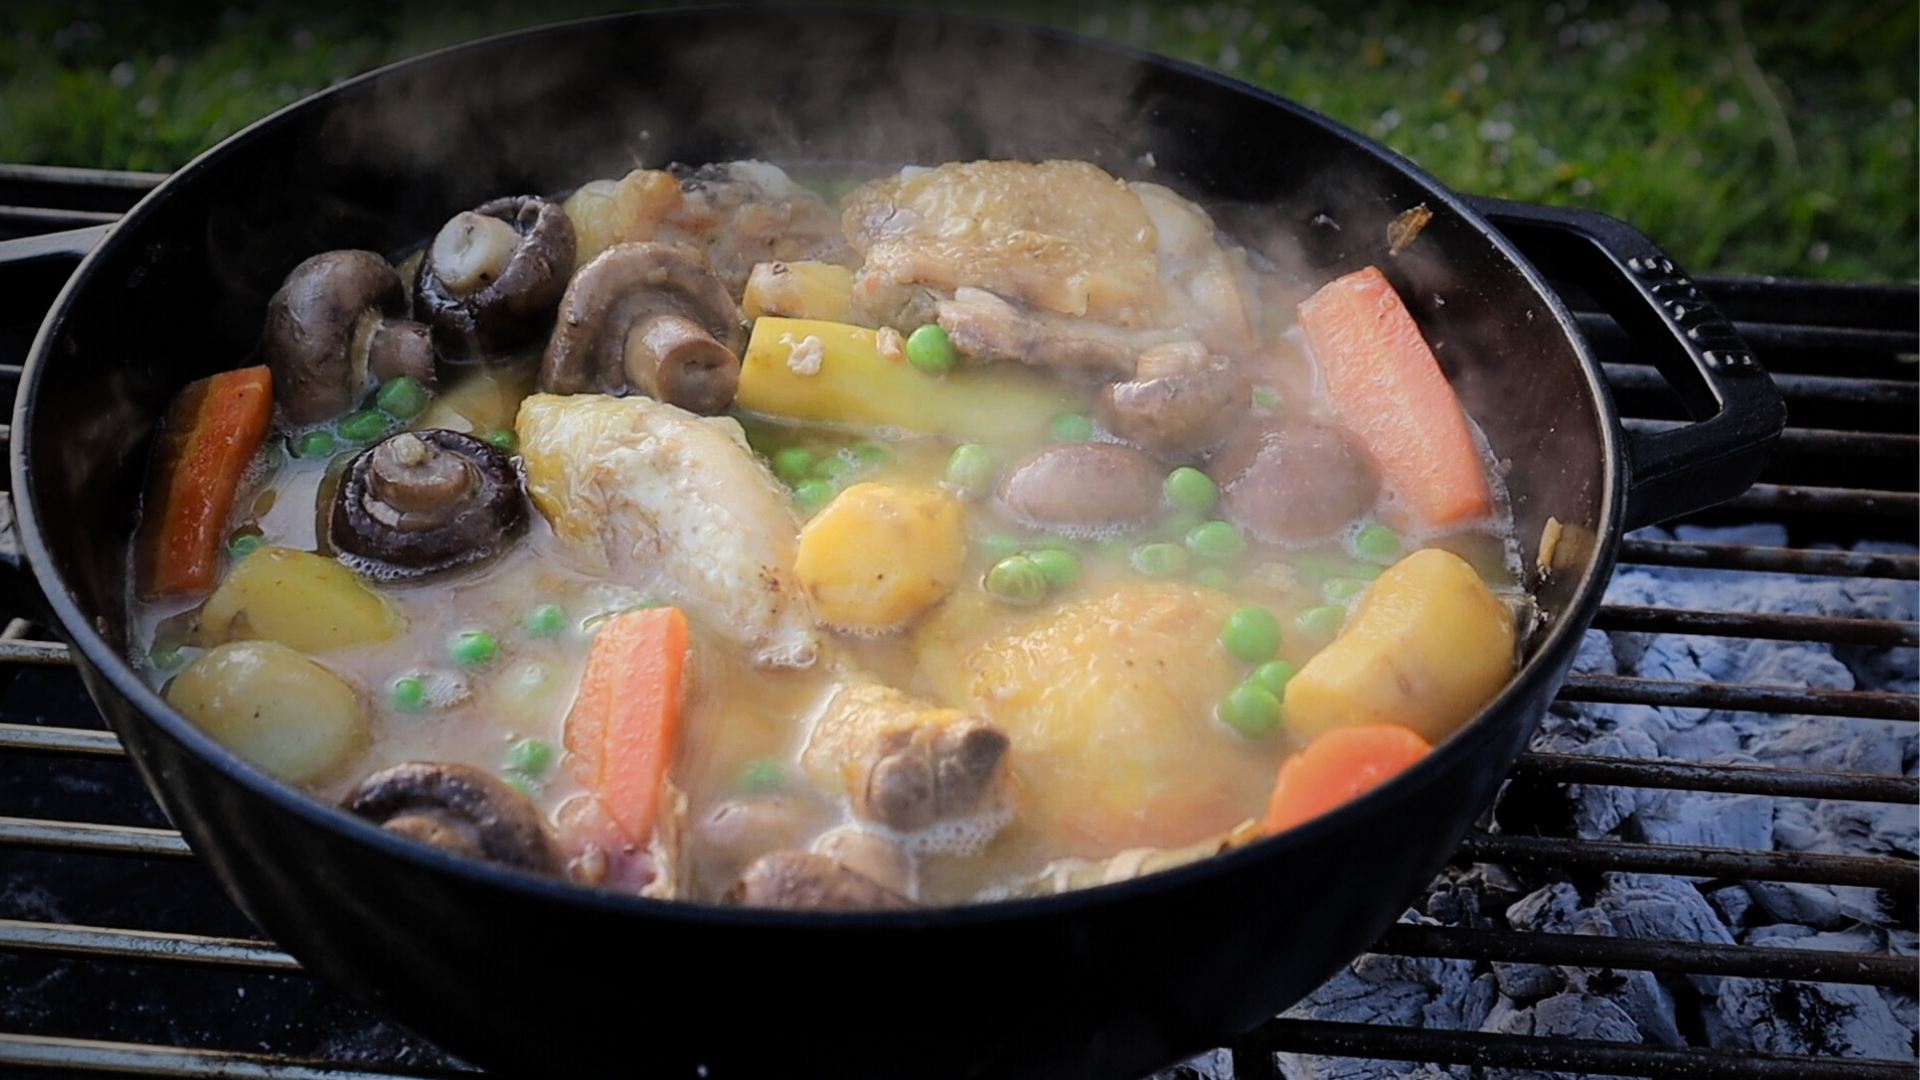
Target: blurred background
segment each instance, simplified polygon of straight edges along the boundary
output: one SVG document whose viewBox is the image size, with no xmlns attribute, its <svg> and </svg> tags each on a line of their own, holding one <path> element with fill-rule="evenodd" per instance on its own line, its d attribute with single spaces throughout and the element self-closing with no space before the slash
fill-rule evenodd
<svg viewBox="0 0 1920 1080">
<path fill-rule="evenodd" d="M 1915 99 L 1920 93 L 1920 8 L 1910 0 L 1694 2 L 1419 3 L 1412 0 L 1165 3 L 1007 0 L 966 4 L 968 10 L 1054 25 L 1188 59 L 1289 96 L 1389 145 L 1460 191 L 1593 208 L 1633 221 L 1692 270 L 1902 282 L 1920 277 Z M 339 80 L 437 47 L 539 23 L 652 5 L 585 0 L 509 3 L 304 0 L 232 5 L 10 0 L 0 22 L 0 161 L 166 172 L 257 118 Z"/>
</svg>

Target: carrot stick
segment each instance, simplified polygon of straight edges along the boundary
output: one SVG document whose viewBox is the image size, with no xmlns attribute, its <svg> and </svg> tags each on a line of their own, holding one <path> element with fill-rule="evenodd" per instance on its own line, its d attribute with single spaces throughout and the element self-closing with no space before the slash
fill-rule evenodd
<svg viewBox="0 0 1920 1080">
<path fill-rule="evenodd" d="M 1266 832 L 1278 832 L 1320 814 L 1380 784 L 1425 755 L 1432 747 L 1422 736 L 1400 725 L 1361 725 L 1333 729 L 1315 739 L 1281 765 L 1264 824 Z"/>
<path fill-rule="evenodd" d="M 680 608 L 662 607 L 623 612 L 602 624 L 593 637 L 577 696 L 565 723 L 565 745 L 573 757 L 575 776 L 595 794 L 623 834 L 636 845 L 644 845 L 651 836 L 662 784 L 675 747 L 681 702 L 681 678 L 689 641 L 688 624 Z"/>
<path fill-rule="evenodd" d="M 1402 300 L 1378 268 L 1370 266 L 1328 283 L 1298 306 L 1298 316 L 1342 422 L 1372 455 L 1389 485 L 1399 495 L 1419 525 L 1435 527 L 1486 516 L 1492 507 L 1480 453 L 1457 398 Z"/>
<path fill-rule="evenodd" d="M 222 536 L 242 479 L 267 430 L 272 408 L 272 380 L 266 365 L 220 373 L 187 385 L 170 406 L 158 435 L 137 546 L 139 579 L 143 596 L 164 596 L 202 591 L 212 586 L 218 566 Z"/>
</svg>

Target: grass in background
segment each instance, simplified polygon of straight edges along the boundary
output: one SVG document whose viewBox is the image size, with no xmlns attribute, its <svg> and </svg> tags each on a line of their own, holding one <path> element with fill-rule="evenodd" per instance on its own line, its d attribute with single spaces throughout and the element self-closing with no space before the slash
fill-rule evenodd
<svg viewBox="0 0 1920 1080">
<path fill-rule="evenodd" d="M 1712 4 L 1639 2 L 1309 4 L 1290 0 L 1174 4 L 1004 0 L 976 8 L 1089 33 L 1202 63 L 1300 101 L 1388 145 L 1459 190 L 1598 209 L 1632 221 L 1695 270 L 1910 281 L 1920 273 L 1920 180 L 1916 180 L 1916 83 L 1920 81 L 1920 26 L 1907 0 L 1811 5 L 1763 0 Z M 351 75 L 446 44 L 536 23 L 633 6 L 586 0 L 522 4 L 279 3 L 226 9 L 44 0 L 14 5 L 0 35 L 0 160 L 166 171 L 270 111 Z"/>
</svg>

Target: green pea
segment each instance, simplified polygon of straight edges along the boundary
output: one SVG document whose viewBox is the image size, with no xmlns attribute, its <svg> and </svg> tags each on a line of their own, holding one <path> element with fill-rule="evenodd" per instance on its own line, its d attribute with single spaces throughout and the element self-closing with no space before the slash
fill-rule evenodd
<svg viewBox="0 0 1920 1080">
<path fill-rule="evenodd" d="M 739 785 L 744 791 L 755 794 L 771 794 L 780 791 L 785 785 L 785 769 L 781 763 L 775 760 L 762 758 L 749 761 L 740 772 Z"/>
<path fill-rule="evenodd" d="M 530 636 L 543 638 L 556 636 L 565 628 L 566 616 L 565 611 L 560 605 L 552 603 L 539 603 L 528 609 L 522 619 L 522 626 Z"/>
<path fill-rule="evenodd" d="M 996 477 L 999 465 L 998 454 L 988 446 L 976 443 L 963 443 L 953 449 L 946 463 L 945 478 L 948 483 L 964 492 L 971 493 L 982 491 L 992 484 Z"/>
<path fill-rule="evenodd" d="M 1361 558 L 1381 563 L 1391 562 L 1399 555 L 1402 545 L 1401 539 L 1393 529 L 1378 523 L 1370 523 L 1356 534 L 1353 541 L 1353 550 Z"/>
<path fill-rule="evenodd" d="M 313 458 L 330 456 L 336 448 L 336 441 L 332 433 L 324 430 L 314 430 L 302 435 L 298 441 L 295 449 L 296 455 L 302 458 Z"/>
<path fill-rule="evenodd" d="M 1350 560 L 1317 551 L 1299 555 L 1292 559 L 1292 565 L 1297 575 L 1311 583 L 1317 583 L 1327 578 L 1344 574 L 1350 569 Z"/>
<path fill-rule="evenodd" d="M 813 465 L 813 474 L 816 478 L 836 482 L 857 470 L 861 466 L 850 455 L 839 452 L 823 456 Z"/>
<path fill-rule="evenodd" d="M 483 436 L 483 441 L 506 453 L 513 453 L 517 447 L 517 437 L 515 432 L 510 429 L 501 428 L 490 431 Z"/>
<path fill-rule="evenodd" d="M 1139 572 L 1155 576 L 1164 576 L 1178 573 L 1186 568 L 1188 561 L 1187 551 L 1179 545 L 1165 542 L 1152 542 L 1135 547 L 1131 554 L 1130 564 Z"/>
<path fill-rule="evenodd" d="M 184 659 L 184 648 L 178 645 L 159 646 L 151 650 L 148 656 L 149 662 L 153 668 L 159 671 L 168 671 L 180 666 Z"/>
<path fill-rule="evenodd" d="M 1027 542 L 1019 535 L 997 531 L 984 534 L 977 539 L 975 544 L 987 558 L 997 561 L 1009 556 L 1021 553 L 1027 546 Z"/>
<path fill-rule="evenodd" d="M 1163 517 L 1159 525 L 1158 534 L 1175 541 L 1183 542 L 1187 534 L 1207 520 L 1200 514 L 1186 510 L 1178 510 Z"/>
<path fill-rule="evenodd" d="M 1277 619 L 1266 608 L 1255 605 L 1247 605 L 1235 609 L 1226 619 L 1220 632 L 1219 641 L 1237 658 L 1250 662 L 1263 662 L 1272 658 L 1280 643 L 1281 633 Z"/>
<path fill-rule="evenodd" d="M 504 782 L 529 798 L 537 797 L 539 786 L 533 778 L 521 772 L 509 769 L 501 775 Z"/>
<path fill-rule="evenodd" d="M 945 330 L 936 324 L 930 323 L 916 328 L 906 339 L 905 349 L 908 360 L 917 368 L 930 374 L 941 374 L 953 369 L 957 359 L 955 351 Z"/>
<path fill-rule="evenodd" d="M 369 443 L 377 440 L 385 433 L 390 421 L 386 414 L 376 409 L 356 411 L 342 419 L 335 427 L 339 437 L 353 443 Z"/>
<path fill-rule="evenodd" d="M 1217 496 L 1216 486 L 1207 474 L 1192 466 L 1181 466 L 1171 471 L 1164 481 L 1163 488 L 1169 502 L 1177 508 L 1202 514 L 1213 505 Z"/>
<path fill-rule="evenodd" d="M 1271 412 L 1280 404 L 1280 393 L 1272 387 L 1262 386 L 1257 386 L 1252 389 L 1251 399 L 1254 406 L 1262 411 Z"/>
<path fill-rule="evenodd" d="M 1027 555 L 1011 555 L 1001 559 L 990 568 L 985 577 L 984 586 L 989 594 L 1004 602 L 1023 606 L 1038 602 L 1046 593 L 1048 584 L 1045 574 L 1037 563 Z"/>
<path fill-rule="evenodd" d="M 425 706 L 426 688 L 423 680 L 414 676 L 403 676 L 394 680 L 389 686 L 389 700 L 396 709 L 407 712 L 417 711 Z"/>
<path fill-rule="evenodd" d="M 1039 568 L 1048 585 L 1054 588 L 1065 588 L 1076 582 L 1081 570 L 1081 563 L 1077 554 L 1069 549 L 1061 547 L 1043 547 L 1028 552 L 1026 557 Z"/>
<path fill-rule="evenodd" d="M 1377 563 L 1356 563 L 1349 571 L 1349 576 L 1362 581 L 1369 582 L 1376 579 L 1381 575 L 1385 568 Z"/>
<path fill-rule="evenodd" d="M 450 659 L 461 666 L 475 667 L 483 665 L 494 659 L 499 650 L 498 642 L 494 635 L 484 630 L 462 630 L 450 636 L 447 643 L 447 652 Z"/>
<path fill-rule="evenodd" d="M 1049 423 L 1049 434 L 1053 440 L 1063 442 L 1082 442 L 1090 440 L 1094 433 L 1094 425 L 1092 419 L 1084 414 L 1076 412 L 1066 412 L 1055 415 Z"/>
<path fill-rule="evenodd" d="M 1261 664 L 1250 673 L 1249 680 L 1265 688 L 1284 701 L 1284 691 L 1287 684 L 1298 671 L 1297 666 L 1285 660 L 1275 659 Z"/>
<path fill-rule="evenodd" d="M 1194 580 L 1198 583 L 1207 587 L 1222 590 L 1227 590 L 1232 582 L 1229 574 L 1224 568 L 1214 565 L 1207 565 L 1199 567 L 1194 573 Z"/>
<path fill-rule="evenodd" d="M 536 778 L 545 773 L 554 756 L 554 746 L 545 740 L 533 737 L 518 739 L 508 747 L 506 762 L 508 768 Z"/>
<path fill-rule="evenodd" d="M 1365 589 L 1367 582 L 1355 577 L 1340 576 L 1326 579 L 1321 586 L 1323 596 L 1330 602 L 1338 603 L 1351 598 Z"/>
<path fill-rule="evenodd" d="M 1302 634 L 1317 640 L 1329 640 L 1338 633 L 1347 616 L 1346 607 L 1336 604 L 1327 604 L 1307 608 L 1298 613 L 1295 622 Z"/>
<path fill-rule="evenodd" d="M 375 403 L 379 409 L 397 418 L 404 420 L 417 416 L 425 410 L 430 400 L 430 395 L 420 383 L 408 376 L 399 376 L 380 385 L 375 396 Z"/>
<path fill-rule="evenodd" d="M 805 511 L 810 514 L 825 506 L 837 493 L 832 481 L 816 478 L 808 478 L 794 485 L 793 492 L 797 504 Z"/>
<path fill-rule="evenodd" d="M 1206 521 L 1195 526 L 1186 533 L 1184 540 L 1185 546 L 1197 556 L 1217 560 L 1234 558 L 1245 550 L 1245 541 L 1237 529 L 1231 523 L 1218 519 Z"/>
<path fill-rule="evenodd" d="M 815 464 L 815 454 L 809 449 L 802 446 L 788 446 L 777 451 L 772 458 L 772 469 L 778 477 L 789 484 L 795 484 L 811 475 Z"/>
<path fill-rule="evenodd" d="M 227 545 L 228 549 L 235 558 L 243 558 L 264 544 L 264 538 L 256 533 L 240 533 L 230 538 Z"/>
<path fill-rule="evenodd" d="M 869 440 L 861 440 L 850 445 L 847 449 L 853 460 L 861 464 L 873 466 L 889 463 L 895 456 L 891 448 L 880 442 Z"/>
<path fill-rule="evenodd" d="M 1269 736 L 1279 727 L 1282 707 L 1278 697 L 1262 685 L 1249 681 L 1238 684 L 1220 701 L 1217 712 L 1221 720 L 1248 739 L 1257 739 Z"/>
</svg>

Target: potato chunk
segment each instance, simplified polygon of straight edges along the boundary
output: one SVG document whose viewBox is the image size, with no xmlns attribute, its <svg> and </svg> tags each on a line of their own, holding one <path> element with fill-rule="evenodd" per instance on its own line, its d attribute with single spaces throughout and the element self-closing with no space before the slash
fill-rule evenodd
<svg viewBox="0 0 1920 1080">
<path fill-rule="evenodd" d="M 301 652 L 316 653 L 391 637 L 403 627 L 403 619 L 388 602 L 367 588 L 350 570 L 331 559 L 305 551 L 267 545 L 242 558 L 203 605 L 197 638 L 208 645 L 247 639 L 271 639 Z"/>
<path fill-rule="evenodd" d="M 801 530 L 795 570 L 817 619 L 828 626 L 857 631 L 878 632 L 896 628 L 944 598 L 958 581 L 965 557 L 965 538 L 960 504 L 944 491 L 868 482 L 848 486 Z"/>
<path fill-rule="evenodd" d="M 1468 562 L 1442 549 L 1421 549 L 1392 566 L 1367 588 L 1341 633 L 1286 685 L 1285 726 L 1309 740 L 1337 726 L 1399 724 L 1436 743 L 1468 720 L 1498 692 L 1515 669 L 1515 615 L 1509 607 L 1494 596 Z"/>
<path fill-rule="evenodd" d="M 168 684 L 164 697 L 190 719 L 241 756 L 282 779 L 296 784 L 319 780 L 340 766 L 367 741 L 367 723 L 363 704 L 356 690 L 334 673 L 283 644 L 271 641 L 246 641 L 221 645 L 196 658 Z"/>
</svg>

